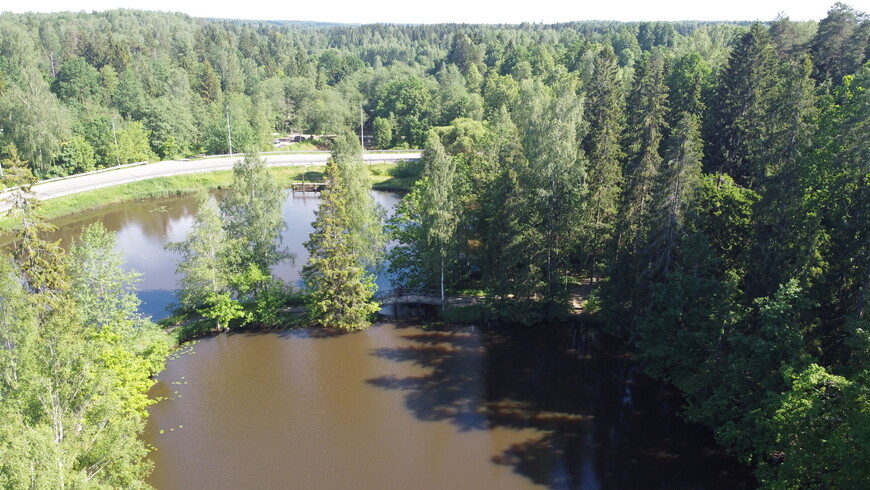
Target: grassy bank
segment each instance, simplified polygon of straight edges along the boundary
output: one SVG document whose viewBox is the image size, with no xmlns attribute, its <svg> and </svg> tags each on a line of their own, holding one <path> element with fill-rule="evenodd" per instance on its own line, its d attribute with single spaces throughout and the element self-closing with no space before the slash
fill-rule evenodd
<svg viewBox="0 0 870 490">
<path fill-rule="evenodd" d="M 228 187 L 232 181 L 232 170 L 161 177 L 103 188 L 52 199 L 43 202 L 40 211 L 46 219 L 51 220 L 72 215 L 107 205 L 136 200 L 187 194 L 202 189 L 216 189 Z M 397 191 L 407 191 L 419 175 L 418 164 L 375 164 L 368 167 L 372 176 L 373 188 L 378 190 Z M 276 167 L 270 169 L 276 180 L 284 187 L 289 187 L 292 182 L 304 179 L 308 181 L 318 181 L 322 179 L 323 165 L 313 165 L 312 166 Z M 10 218 L 4 215 L 0 219 L 0 233 L 7 233 L 15 230 L 20 224 L 20 220 Z"/>
</svg>

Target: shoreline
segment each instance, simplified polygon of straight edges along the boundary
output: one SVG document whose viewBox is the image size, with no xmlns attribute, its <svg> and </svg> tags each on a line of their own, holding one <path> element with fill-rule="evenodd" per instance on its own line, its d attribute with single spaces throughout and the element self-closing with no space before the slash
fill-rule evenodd
<svg viewBox="0 0 870 490">
<path fill-rule="evenodd" d="M 199 190 L 210 190 L 228 188 L 232 181 L 232 170 L 218 170 L 218 171 L 159 177 L 106 187 L 55 198 L 41 202 L 39 212 L 45 221 L 51 221 L 109 205 L 139 200 L 191 194 Z M 416 177 L 393 176 L 391 172 L 399 164 L 389 163 L 367 165 L 374 190 L 401 192 L 409 191 Z M 306 180 L 320 180 L 324 165 L 313 165 L 306 167 L 270 167 L 270 171 L 283 188 L 290 188 L 291 183 L 305 176 Z M 20 220 L 6 212 L 0 218 L 0 236 L 6 235 L 16 232 L 20 227 Z"/>
</svg>

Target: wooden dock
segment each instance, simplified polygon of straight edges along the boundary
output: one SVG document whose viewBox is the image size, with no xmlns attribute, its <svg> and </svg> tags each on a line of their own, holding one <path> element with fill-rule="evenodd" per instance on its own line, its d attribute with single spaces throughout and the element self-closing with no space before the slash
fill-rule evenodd
<svg viewBox="0 0 870 490">
<path fill-rule="evenodd" d="M 321 192 L 325 189 L 327 184 L 322 182 L 292 182 L 291 185 L 292 192 Z"/>
</svg>

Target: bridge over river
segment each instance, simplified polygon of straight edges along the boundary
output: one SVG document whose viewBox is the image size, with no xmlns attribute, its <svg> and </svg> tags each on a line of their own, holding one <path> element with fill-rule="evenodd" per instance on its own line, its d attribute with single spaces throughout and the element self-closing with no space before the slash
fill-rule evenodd
<svg viewBox="0 0 870 490">
<path fill-rule="evenodd" d="M 378 301 L 383 306 L 394 304 L 414 304 L 441 305 L 442 301 L 440 291 L 435 289 L 398 287 L 398 288 L 381 290 L 374 295 L 374 299 Z M 481 298 L 473 296 L 446 296 L 446 305 L 453 306 L 465 306 L 479 302 Z"/>
</svg>

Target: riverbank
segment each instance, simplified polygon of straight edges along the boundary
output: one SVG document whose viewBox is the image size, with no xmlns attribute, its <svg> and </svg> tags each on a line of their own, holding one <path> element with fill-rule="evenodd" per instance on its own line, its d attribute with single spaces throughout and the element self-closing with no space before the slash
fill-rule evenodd
<svg viewBox="0 0 870 490">
<path fill-rule="evenodd" d="M 229 187 L 232 181 L 232 170 L 187 174 L 165 177 L 158 177 L 115 186 L 102 188 L 43 201 L 40 207 L 40 213 L 47 221 L 69 216 L 108 205 L 132 201 L 193 193 L 202 189 L 211 190 Z M 388 191 L 407 191 L 420 174 L 416 166 L 412 164 L 379 163 L 367 166 L 370 172 L 373 189 Z M 308 181 L 319 181 L 322 177 L 323 165 L 312 165 L 307 167 L 274 167 L 269 170 L 282 187 L 289 188 L 292 182 L 304 179 Z M 19 219 L 3 215 L 0 219 L 0 234 L 10 233 L 18 229 L 20 223 Z"/>
</svg>

